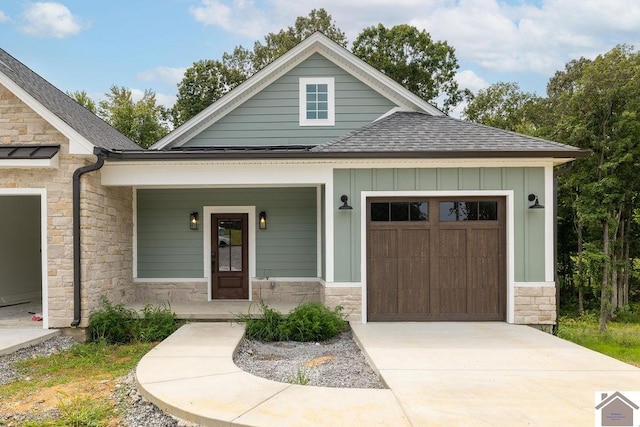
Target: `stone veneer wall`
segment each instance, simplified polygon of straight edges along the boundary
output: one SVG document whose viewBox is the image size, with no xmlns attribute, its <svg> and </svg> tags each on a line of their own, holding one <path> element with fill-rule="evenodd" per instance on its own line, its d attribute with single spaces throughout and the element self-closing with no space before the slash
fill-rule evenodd
<svg viewBox="0 0 640 427">
<path fill-rule="evenodd" d="M 514 321 L 516 324 L 537 325 L 552 325 L 556 323 L 556 289 L 553 287 L 514 287 L 514 315 L 515 313 Z"/>
<path fill-rule="evenodd" d="M 60 144 L 59 168 L 2 169 L 0 176 L 0 188 L 29 188 L 46 189 L 47 203 L 47 260 L 49 323 L 50 328 L 67 328 L 73 320 L 73 252 L 72 207 L 72 175 L 77 168 L 92 162 L 93 156 L 89 159 L 69 154 L 69 143 L 65 137 L 4 87 L 0 84 L 0 144 Z M 91 172 L 83 177 L 82 225 L 86 248 L 83 263 L 82 301 L 83 305 L 81 326 L 87 326 L 88 313 L 96 307 L 102 295 L 109 297 L 114 303 L 125 302 L 131 293 L 126 287 L 131 284 L 132 270 L 132 188 L 104 189 L 98 183 L 99 172 Z"/>
<path fill-rule="evenodd" d="M 183 302 L 204 302 L 208 301 L 208 283 L 204 282 L 165 282 L 161 283 L 147 282 L 134 284 L 135 294 L 134 300 L 137 302 L 148 303 Z"/>
<path fill-rule="evenodd" d="M 325 287 L 322 296 L 322 302 L 327 306 L 332 309 L 339 305 L 343 307 L 343 313 L 347 315 L 347 320 L 358 323 L 362 321 L 362 288 L 358 287 Z"/>
<path fill-rule="evenodd" d="M 100 307 L 103 297 L 115 303 L 126 303 L 134 301 L 133 272 L 133 189 L 129 187 L 103 187 L 100 183 L 100 171 L 85 173 L 81 178 L 81 228 L 82 250 L 81 261 L 82 293 L 82 326 L 86 326 L 90 312 Z"/>
<path fill-rule="evenodd" d="M 314 301 L 321 301 L 321 293 L 322 285 L 317 281 L 300 281 L 254 280 L 252 283 L 252 300 L 256 301 L 261 300 L 267 302 L 300 303 Z"/>
</svg>

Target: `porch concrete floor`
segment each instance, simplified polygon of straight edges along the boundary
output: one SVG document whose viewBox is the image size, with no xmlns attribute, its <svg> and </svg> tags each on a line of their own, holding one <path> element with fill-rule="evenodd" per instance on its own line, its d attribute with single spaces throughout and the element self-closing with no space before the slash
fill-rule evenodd
<svg viewBox="0 0 640 427">
<path fill-rule="evenodd" d="M 0 355 L 5 355 L 30 346 L 35 345 L 59 334 L 60 330 L 50 329 L 43 329 L 43 323 L 40 321 L 33 321 L 29 312 L 38 313 L 42 313 L 42 305 L 41 301 L 34 301 L 32 302 L 0 307 Z"/>
<path fill-rule="evenodd" d="M 192 302 L 172 302 L 167 306 L 176 314 L 179 319 L 193 321 L 226 321 L 235 320 L 239 315 L 248 314 L 256 315 L 260 314 L 260 306 L 258 302 L 254 301 L 241 301 L 233 300 L 223 301 Z M 267 302 L 268 306 L 282 313 L 288 313 L 300 304 L 296 303 Z M 127 305 L 128 307 L 139 311 L 143 309 L 145 303 L 135 302 Z M 157 306 L 163 303 L 150 303 L 151 306 Z"/>
</svg>

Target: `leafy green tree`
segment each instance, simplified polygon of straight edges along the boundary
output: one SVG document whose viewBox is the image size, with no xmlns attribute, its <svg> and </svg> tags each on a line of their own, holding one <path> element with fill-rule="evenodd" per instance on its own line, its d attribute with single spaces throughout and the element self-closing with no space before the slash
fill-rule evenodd
<svg viewBox="0 0 640 427">
<path fill-rule="evenodd" d="M 564 71 L 557 73 L 548 85 L 549 104 L 554 111 L 556 127 L 550 130 L 553 139 L 591 150 L 594 155 L 577 163 L 573 171 L 561 182 L 571 190 L 578 239 L 578 277 L 584 277 L 583 260 L 602 260 L 599 277 L 591 275 L 586 279 L 581 279 L 583 283 L 590 279 L 593 286 L 599 279 L 600 307 L 600 329 L 605 330 L 608 319 L 614 314 L 616 309 L 628 303 L 628 278 L 630 267 L 629 251 L 632 213 L 635 207 L 636 196 L 640 190 L 640 179 L 637 173 L 637 165 L 640 157 L 640 54 L 627 46 L 619 46 L 591 61 L 583 58 L 569 63 Z"/>
<path fill-rule="evenodd" d="M 178 85 L 178 93 L 176 102 L 172 110 L 174 126 L 179 126 L 224 95 L 247 78 L 242 71 L 228 67 L 219 61 L 207 60 L 202 60 L 195 63 L 186 70 L 184 77 Z"/>
<path fill-rule="evenodd" d="M 67 92 L 67 95 L 91 112 L 95 114 L 97 113 L 97 108 L 95 102 L 89 97 L 85 90 L 81 91 Z"/>
<path fill-rule="evenodd" d="M 455 79 L 456 72 L 459 67 L 455 54 L 455 50 L 445 42 L 439 41 L 434 42 L 427 31 L 420 31 L 415 27 L 404 24 L 388 28 L 379 23 L 378 26 L 365 28 L 357 37 L 353 44 L 352 50 L 354 54 L 402 85 L 425 100 L 436 104 L 443 98 L 442 104 L 438 106 L 446 112 L 463 100 L 468 93 L 460 89 Z"/>
<path fill-rule="evenodd" d="M 517 83 L 498 82 L 478 92 L 469 102 L 463 112 L 463 117 L 467 120 L 502 129 L 528 134 L 535 134 L 536 122 L 539 111 L 535 108 L 540 99 L 533 94 L 522 91 Z"/>
<path fill-rule="evenodd" d="M 105 95 L 107 99 L 99 102 L 98 115 L 126 136 L 142 147 L 146 148 L 167 134 L 169 129 L 166 123 L 168 114 L 165 108 L 156 104 L 155 92 L 146 89 L 142 98 L 138 102 L 133 101 L 131 90 L 124 87 L 113 85 Z"/>
</svg>

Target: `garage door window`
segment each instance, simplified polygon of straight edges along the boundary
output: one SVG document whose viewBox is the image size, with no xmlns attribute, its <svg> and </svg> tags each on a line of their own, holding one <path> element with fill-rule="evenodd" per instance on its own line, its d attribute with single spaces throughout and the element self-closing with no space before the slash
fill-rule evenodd
<svg viewBox="0 0 640 427">
<path fill-rule="evenodd" d="M 453 221 L 498 221 L 498 203 L 494 201 L 446 201 L 439 203 L 439 207 L 440 221 L 444 222 Z"/>
<path fill-rule="evenodd" d="M 429 206 L 428 202 L 377 202 L 375 203 L 371 203 L 371 221 L 380 222 L 387 222 L 391 221 L 395 222 L 418 221 L 428 221 L 428 216 Z"/>
</svg>

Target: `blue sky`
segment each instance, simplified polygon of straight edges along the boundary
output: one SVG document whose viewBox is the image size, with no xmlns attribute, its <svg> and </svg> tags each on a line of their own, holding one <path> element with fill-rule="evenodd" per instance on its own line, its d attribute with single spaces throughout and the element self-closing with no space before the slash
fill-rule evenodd
<svg viewBox="0 0 640 427">
<path fill-rule="evenodd" d="M 325 7 L 351 42 L 363 28 L 381 23 L 389 27 L 404 22 L 428 31 L 434 40 L 445 40 L 455 48 L 460 67 L 457 79 L 462 86 L 476 91 L 498 81 L 517 81 L 522 89 L 543 95 L 549 78 L 569 61 L 583 56 L 593 58 L 620 43 L 640 46 L 640 0 L 329 0 L 321 1 L 253 0 L 59 0 L 53 1 L 3 0 L 0 4 L 0 47 L 64 91 L 86 90 L 93 98 L 99 98 L 114 84 L 132 89 L 135 95 L 152 88 L 162 104 L 171 105 L 175 99 L 176 87 L 185 69 L 199 59 L 218 59 L 237 45 L 249 47 L 266 34 L 293 24 L 297 16 L 306 16 L 312 8 Z"/>
</svg>

